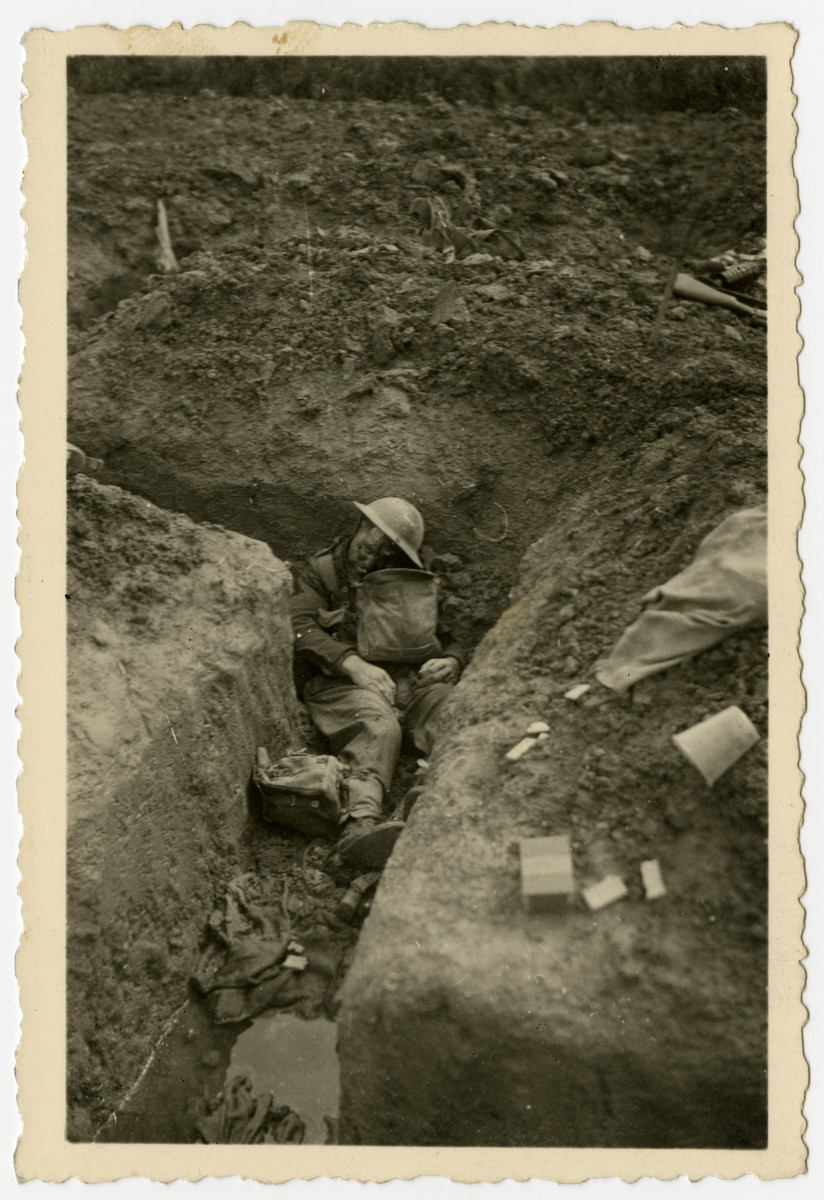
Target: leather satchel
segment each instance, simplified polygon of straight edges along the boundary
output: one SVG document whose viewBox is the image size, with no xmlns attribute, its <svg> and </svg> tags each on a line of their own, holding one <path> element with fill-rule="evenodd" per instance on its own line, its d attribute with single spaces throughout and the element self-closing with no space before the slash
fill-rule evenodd
<svg viewBox="0 0 824 1200">
<path fill-rule="evenodd" d="M 272 764 L 265 749 L 259 747 L 253 771 L 253 781 L 261 796 L 263 819 L 314 836 L 337 837 L 341 820 L 341 793 L 342 765 L 335 756 L 302 753 L 289 755 Z"/>
</svg>

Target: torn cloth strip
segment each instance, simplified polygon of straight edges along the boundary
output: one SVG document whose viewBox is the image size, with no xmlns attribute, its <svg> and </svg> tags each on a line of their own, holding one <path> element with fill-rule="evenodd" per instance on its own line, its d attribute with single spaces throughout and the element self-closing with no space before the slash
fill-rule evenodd
<svg viewBox="0 0 824 1200">
<path fill-rule="evenodd" d="M 607 687 L 622 693 L 643 678 L 678 664 L 748 626 L 767 624 L 766 538 L 767 534 L 766 505 L 736 513 L 722 521 L 701 543 L 692 564 L 665 583 L 652 589 L 644 598 L 645 612 L 625 630 L 608 656 L 596 662 L 596 678 Z"/>
</svg>

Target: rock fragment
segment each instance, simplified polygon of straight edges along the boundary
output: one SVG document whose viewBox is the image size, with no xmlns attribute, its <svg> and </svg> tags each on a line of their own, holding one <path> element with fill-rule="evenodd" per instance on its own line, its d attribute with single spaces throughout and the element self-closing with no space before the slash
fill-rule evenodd
<svg viewBox="0 0 824 1200">
<path fill-rule="evenodd" d="M 493 284 L 479 286 L 473 289 L 477 295 L 496 303 L 502 303 L 507 301 L 512 298 L 513 294 L 504 284 L 493 283 Z"/>
<path fill-rule="evenodd" d="M 394 338 L 400 331 L 401 320 L 399 314 L 393 309 L 386 305 L 381 305 L 379 310 L 373 319 L 371 327 L 371 349 L 373 361 L 379 366 L 387 366 L 397 352 Z"/>
<path fill-rule="evenodd" d="M 465 300 L 459 288 L 454 282 L 450 281 L 438 292 L 430 319 L 430 324 L 434 325 L 445 324 L 467 324 L 470 319 L 470 314 Z"/>
</svg>

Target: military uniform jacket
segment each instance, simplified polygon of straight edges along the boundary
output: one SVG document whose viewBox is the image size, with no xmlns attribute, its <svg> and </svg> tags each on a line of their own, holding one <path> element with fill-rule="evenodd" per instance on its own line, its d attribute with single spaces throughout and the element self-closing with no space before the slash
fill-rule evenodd
<svg viewBox="0 0 824 1200">
<path fill-rule="evenodd" d="M 357 652 L 357 630 L 355 612 L 354 587 L 349 577 L 347 551 L 349 543 L 348 539 L 312 557 L 298 576 L 295 592 L 290 602 L 290 612 L 298 662 L 302 668 L 310 664 L 327 674 L 345 676 L 340 666 L 348 655 Z M 462 668 L 465 664 L 465 654 L 439 622 L 438 636 L 443 648 L 440 656 L 457 658 Z M 419 551 L 425 566 L 433 556 L 425 547 Z"/>
</svg>

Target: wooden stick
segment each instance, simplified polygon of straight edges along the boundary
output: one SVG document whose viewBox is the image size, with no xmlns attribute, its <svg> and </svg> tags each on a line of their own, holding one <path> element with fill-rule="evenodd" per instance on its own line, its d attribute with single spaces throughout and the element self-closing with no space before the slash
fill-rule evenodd
<svg viewBox="0 0 824 1200">
<path fill-rule="evenodd" d="M 161 249 L 159 264 L 162 270 L 169 272 L 179 272 L 179 266 L 172 247 L 166 210 L 163 200 L 159 199 L 157 203 L 158 221 L 156 230 Z"/>
</svg>

